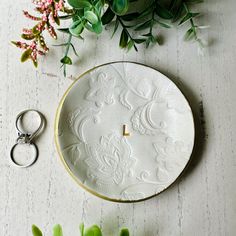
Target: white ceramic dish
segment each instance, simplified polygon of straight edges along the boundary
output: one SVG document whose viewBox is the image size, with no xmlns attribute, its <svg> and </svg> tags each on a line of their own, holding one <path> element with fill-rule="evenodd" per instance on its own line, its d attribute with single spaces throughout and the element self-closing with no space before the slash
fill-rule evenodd
<svg viewBox="0 0 236 236">
<path fill-rule="evenodd" d="M 147 66 L 128 62 L 115 62 L 97 67 L 87 72 L 72 84 L 63 97 L 58 109 L 55 125 L 55 137 L 58 151 L 66 168 L 79 184 L 89 191 L 102 198 L 115 201 L 137 201 L 151 197 L 161 192 L 173 183 L 181 173 L 190 159 L 194 144 L 194 122 L 192 112 L 186 99 L 174 83 L 161 73 Z M 125 124 L 125 133 L 123 129 Z"/>
</svg>

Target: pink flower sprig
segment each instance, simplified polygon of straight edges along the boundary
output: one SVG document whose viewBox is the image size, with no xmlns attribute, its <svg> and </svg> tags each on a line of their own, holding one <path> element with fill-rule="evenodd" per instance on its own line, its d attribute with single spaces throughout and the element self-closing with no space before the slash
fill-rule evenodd
<svg viewBox="0 0 236 236">
<path fill-rule="evenodd" d="M 21 61 L 24 62 L 29 59 L 31 59 L 35 67 L 37 67 L 38 61 L 37 59 L 38 55 L 45 55 L 45 49 L 44 51 L 37 48 L 37 42 L 34 40 L 29 44 L 22 42 L 18 41 L 14 42 L 16 41 L 11 42 L 19 48 L 24 49 L 25 49 L 21 57 Z"/>
<path fill-rule="evenodd" d="M 24 51 L 21 57 L 21 61 L 24 62 L 29 59 L 31 59 L 36 68 L 38 64 L 38 55 L 45 55 L 49 50 L 44 39 L 43 33 L 46 29 L 52 38 L 57 39 L 57 35 L 53 23 L 59 25 L 60 23 L 58 12 L 60 11 L 64 11 L 64 0 L 32 0 L 35 5 L 35 10 L 42 16 L 36 16 L 32 15 L 27 11 L 23 11 L 24 17 L 25 15 L 28 19 L 39 22 L 31 29 L 23 28 L 21 37 L 26 40 L 31 40 L 31 43 L 27 43 L 19 41 L 12 41 L 13 44 L 19 48 L 24 49 Z"/>
</svg>

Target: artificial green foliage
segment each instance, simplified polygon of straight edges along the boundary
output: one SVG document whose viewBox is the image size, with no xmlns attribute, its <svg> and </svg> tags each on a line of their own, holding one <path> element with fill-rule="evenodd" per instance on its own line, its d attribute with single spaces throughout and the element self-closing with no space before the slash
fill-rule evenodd
<svg viewBox="0 0 236 236">
<path fill-rule="evenodd" d="M 41 231 L 36 225 L 32 225 L 32 232 L 33 236 L 43 236 L 42 232 Z"/>
<path fill-rule="evenodd" d="M 63 236 L 63 233 L 61 225 L 58 224 L 54 226 L 53 229 L 53 236 Z"/>
<path fill-rule="evenodd" d="M 202 41 L 198 35 L 199 31 L 206 28 L 205 26 L 200 26 L 195 23 L 196 17 L 201 17 L 200 13 L 191 10 L 193 5 L 202 2 L 201 0 L 152 0 L 148 1 L 141 10 L 137 11 L 136 5 L 138 0 L 69 0 L 65 1 L 61 0 L 48 0 L 50 3 L 47 10 L 37 8 L 40 14 L 44 14 L 44 11 L 51 12 L 46 22 L 42 20 L 43 18 L 31 16 L 27 12 L 23 13 L 29 18 L 40 22 L 28 30 L 24 30 L 21 36 L 24 40 L 33 42 L 37 47 L 38 43 L 42 47 L 43 52 L 37 49 L 33 51 L 43 55 L 48 51 L 43 34 L 46 24 L 50 34 L 55 39 L 58 37 L 52 25 L 51 18 L 56 25 L 60 25 L 61 20 L 66 21 L 67 28 L 58 28 L 59 31 L 68 35 L 68 42 L 57 46 L 65 47 L 65 53 L 60 61 L 64 69 L 64 74 L 66 74 L 66 66 L 73 64 L 69 53 L 71 48 L 74 53 L 78 55 L 72 42 L 72 37 L 75 38 L 74 42 L 79 39 L 85 40 L 85 31 L 89 31 L 94 34 L 100 35 L 109 23 L 113 28 L 111 35 L 112 37 L 116 32 L 120 32 L 119 42 L 119 46 L 123 49 L 131 50 L 132 48 L 138 51 L 138 45 L 143 43 L 147 49 L 150 45 L 159 44 L 160 29 L 167 29 L 175 26 L 180 27 L 186 24 L 190 25 L 183 38 L 187 41 L 193 40 L 201 46 L 203 45 Z M 25 43 L 12 41 L 15 46 L 25 49 L 20 61 L 24 62 L 31 58 L 37 67 L 37 56 L 31 50 L 32 46 Z M 56 4 L 61 4 L 56 6 Z"/>
<path fill-rule="evenodd" d="M 129 230 L 126 228 L 122 229 L 121 228 L 120 236 L 129 236 Z"/>
<path fill-rule="evenodd" d="M 81 223 L 79 228 L 80 230 L 80 236 L 103 236 L 102 232 L 99 226 L 95 225 L 93 225 L 87 228 L 85 228 L 83 223 Z M 58 224 L 53 227 L 53 235 L 51 236 L 63 236 L 63 233 L 61 225 Z M 32 232 L 33 236 L 43 236 L 42 232 L 41 231 L 36 225 L 32 225 Z M 119 236 L 129 236 L 129 230 L 126 228 L 122 228 L 124 229 L 121 229 Z"/>
<path fill-rule="evenodd" d="M 101 229 L 96 225 L 94 225 L 90 227 L 86 229 L 85 228 L 84 235 L 85 236 L 102 236 L 102 234 Z"/>
<path fill-rule="evenodd" d="M 129 4 L 129 0 L 113 0 L 110 6 L 111 6 L 111 7 L 115 14 L 120 15 L 124 15 L 128 10 Z"/>
</svg>

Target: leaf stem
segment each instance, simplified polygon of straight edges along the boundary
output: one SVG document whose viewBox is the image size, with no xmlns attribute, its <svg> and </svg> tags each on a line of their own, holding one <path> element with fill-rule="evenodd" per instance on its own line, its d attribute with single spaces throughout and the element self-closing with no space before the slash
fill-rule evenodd
<svg viewBox="0 0 236 236">
<path fill-rule="evenodd" d="M 69 55 L 68 54 L 71 43 L 72 38 L 72 34 L 69 34 L 69 35 L 66 48 L 65 53 L 64 57 L 65 56 Z"/>
<path fill-rule="evenodd" d="M 195 40 L 197 40 L 198 39 L 196 29 L 196 27 L 192 18 L 188 21 L 190 21 L 191 27 L 192 27 Z M 187 14 L 190 13 L 189 9 L 186 3 L 183 3 L 183 5 Z"/>
<path fill-rule="evenodd" d="M 66 45 L 67 43 L 64 55 L 64 57 L 67 57 L 69 52 L 70 46 L 71 46 L 72 34 L 69 34 L 69 36 Z M 66 65 L 64 62 L 63 67 L 63 72 L 65 78 L 66 76 Z"/>
</svg>

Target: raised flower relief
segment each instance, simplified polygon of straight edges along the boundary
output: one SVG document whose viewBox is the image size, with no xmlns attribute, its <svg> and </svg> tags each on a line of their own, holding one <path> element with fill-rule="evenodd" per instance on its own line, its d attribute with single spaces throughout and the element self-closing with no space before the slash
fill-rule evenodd
<svg viewBox="0 0 236 236">
<path fill-rule="evenodd" d="M 71 112 L 68 116 L 68 125 L 72 132 L 77 138 L 79 140 L 82 142 L 86 142 L 84 132 L 84 127 L 87 121 L 91 120 L 95 123 L 98 123 L 99 121 L 99 116 L 100 110 L 91 108 L 77 108 L 75 111 Z"/>
<path fill-rule="evenodd" d="M 148 99 L 150 94 L 151 88 L 151 86 L 148 80 L 144 78 L 132 78 L 129 80 L 129 84 L 132 91 L 138 96 L 145 99 Z"/>
<path fill-rule="evenodd" d="M 102 72 L 99 72 L 95 77 L 91 77 L 89 80 L 89 85 L 90 89 L 89 90 L 86 94 L 86 96 L 85 98 L 90 101 L 94 101 L 96 106 L 99 107 L 103 106 L 105 104 L 111 104 L 115 101 L 114 100 L 113 90 L 115 86 L 115 78 L 111 77 L 109 77 L 106 73 Z"/>
<path fill-rule="evenodd" d="M 152 118 L 152 110 L 153 106 L 156 102 L 157 101 L 153 100 L 140 107 L 138 107 L 131 118 L 132 125 L 134 130 L 139 132 L 141 134 L 150 135 L 154 135 L 157 133 L 163 133 L 166 126 L 166 123 L 163 121 L 156 123 Z"/>
<path fill-rule="evenodd" d="M 70 145 L 66 147 L 63 149 L 63 153 L 68 155 L 70 158 L 71 163 L 75 166 L 79 164 L 80 158 L 81 157 L 80 144 L 75 143 L 75 144 Z"/>
<path fill-rule="evenodd" d="M 157 166 L 156 175 L 158 180 L 161 181 L 168 181 L 169 177 L 169 174 L 173 172 L 176 168 L 180 167 L 182 163 L 184 163 L 187 161 L 182 157 L 187 155 L 183 155 L 183 154 L 189 151 L 189 146 L 191 145 L 186 145 L 181 141 L 176 141 L 169 137 L 167 137 L 163 140 L 159 140 L 158 142 L 153 143 L 153 146 L 155 150 L 156 154 L 155 159 L 158 165 Z"/>
<path fill-rule="evenodd" d="M 180 91 L 181 90 L 176 89 L 176 87 L 173 83 L 169 83 L 169 85 L 165 87 L 161 94 L 161 97 L 166 100 L 166 105 L 168 109 L 172 109 L 179 113 L 191 112 L 189 111 L 191 111 L 189 106 L 185 99 Z"/>
<path fill-rule="evenodd" d="M 119 185 L 123 183 L 126 178 L 132 175 L 132 168 L 137 160 L 132 157 L 131 148 L 126 139 L 126 138 L 122 137 L 115 133 L 113 133 L 107 136 L 101 136 L 99 144 L 93 145 L 86 144 L 86 151 L 88 156 L 85 160 L 85 162 L 88 166 L 87 172 L 87 176 L 91 179 L 92 178 L 96 184 L 100 185 L 109 184 L 114 184 Z"/>
</svg>

